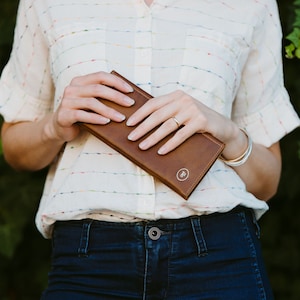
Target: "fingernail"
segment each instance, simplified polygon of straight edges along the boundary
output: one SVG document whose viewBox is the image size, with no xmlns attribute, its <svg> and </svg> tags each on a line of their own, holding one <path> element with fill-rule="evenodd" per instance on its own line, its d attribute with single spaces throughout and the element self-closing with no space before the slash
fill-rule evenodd
<svg viewBox="0 0 300 300">
<path fill-rule="evenodd" d="M 133 126 L 134 124 L 133 120 L 134 121 L 135 120 L 131 117 L 127 120 L 126 125 L 129 126 Z"/>
<path fill-rule="evenodd" d="M 116 114 L 116 118 L 120 121 L 124 121 L 126 118 L 126 116 L 117 112 Z"/>
<path fill-rule="evenodd" d="M 125 102 L 130 105 L 133 105 L 135 102 L 133 99 L 127 96 L 125 96 L 124 99 Z"/>
<path fill-rule="evenodd" d="M 143 150 L 147 149 L 149 144 L 147 141 L 143 141 L 139 144 L 139 148 Z"/>
<path fill-rule="evenodd" d="M 166 153 L 166 149 L 163 145 L 158 151 L 157 153 L 160 155 L 164 155 Z"/>
<path fill-rule="evenodd" d="M 133 141 L 134 141 L 135 136 L 136 136 L 134 132 L 131 132 L 128 136 L 128 140 Z"/>
<path fill-rule="evenodd" d="M 134 90 L 132 86 L 125 82 L 124 81 L 124 86 L 127 91 L 129 92 L 133 92 Z"/>
</svg>

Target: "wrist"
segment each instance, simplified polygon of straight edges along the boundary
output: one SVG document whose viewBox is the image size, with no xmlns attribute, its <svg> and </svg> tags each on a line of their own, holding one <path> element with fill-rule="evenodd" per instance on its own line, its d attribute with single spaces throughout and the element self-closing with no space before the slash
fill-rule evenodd
<svg viewBox="0 0 300 300">
<path fill-rule="evenodd" d="M 62 145 L 66 142 L 64 140 L 60 138 L 55 129 L 53 122 L 53 117 L 50 115 L 47 117 L 42 121 L 40 122 L 44 123 L 42 128 L 43 128 L 42 132 L 42 136 L 41 138 L 43 143 L 48 143 L 50 142 L 61 146 Z"/>
<path fill-rule="evenodd" d="M 225 164 L 226 164 L 232 167 L 237 167 L 243 165 L 248 159 L 251 154 L 252 150 L 252 140 L 248 133 L 243 129 L 239 128 L 239 135 L 233 148 L 233 143 L 229 146 L 227 147 L 226 152 L 224 150 L 220 158 Z M 241 145 L 244 144 L 243 148 L 238 146 Z M 239 149 L 239 151 L 236 150 Z"/>
</svg>

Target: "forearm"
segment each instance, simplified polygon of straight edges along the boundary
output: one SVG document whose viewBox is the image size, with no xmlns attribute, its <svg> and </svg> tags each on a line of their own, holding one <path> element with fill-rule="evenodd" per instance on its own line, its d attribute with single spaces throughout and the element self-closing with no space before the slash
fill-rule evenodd
<svg viewBox="0 0 300 300">
<path fill-rule="evenodd" d="M 38 170 L 47 166 L 53 161 L 64 144 L 73 140 L 77 137 L 80 132 L 79 126 L 75 125 L 79 122 L 84 122 L 94 124 L 104 125 L 111 121 L 122 122 L 125 117 L 117 111 L 101 103 L 98 99 L 103 98 L 124 106 L 131 106 L 135 102 L 125 94 L 132 91 L 132 87 L 120 78 L 112 74 L 100 72 L 83 76 L 75 77 L 67 87 L 64 92 L 63 98 L 57 110 L 39 121 L 35 122 L 23 122 L 11 124 L 4 123 L 2 130 L 2 141 L 5 158 L 14 168 L 23 170 Z"/>
<path fill-rule="evenodd" d="M 14 168 L 20 170 L 28 170 L 32 171 L 39 170 L 49 165 L 54 160 L 64 143 L 65 142 L 50 135 L 48 127 L 50 115 L 39 121 L 35 122 L 23 122 L 12 124 L 4 123 L 2 130 L 2 141 L 5 159 Z"/>
<path fill-rule="evenodd" d="M 279 144 L 275 144 L 270 148 L 266 148 L 257 144 L 253 144 L 253 150 L 247 162 L 243 166 L 235 167 L 236 171 L 246 184 L 247 190 L 252 193 L 258 198 L 262 200 L 269 200 L 277 191 L 278 186 L 280 178 L 281 170 L 281 161 Z"/>
<path fill-rule="evenodd" d="M 275 143 L 269 149 L 261 145 L 253 143 L 252 151 L 249 157 L 245 163 L 239 166 L 233 167 L 238 174 L 242 179 L 245 182 L 247 190 L 252 193 L 258 198 L 264 200 L 269 200 L 276 193 L 278 186 L 280 178 L 281 170 L 281 156 L 279 143 Z M 235 150 L 238 149 L 242 150 L 241 146 L 244 137 L 245 140 L 245 134 L 241 134 L 241 130 L 238 138 L 236 139 Z M 227 153 L 235 152 L 234 150 L 225 148 L 227 154 L 226 158 L 234 158 Z M 236 153 L 234 157 L 237 157 Z"/>
</svg>

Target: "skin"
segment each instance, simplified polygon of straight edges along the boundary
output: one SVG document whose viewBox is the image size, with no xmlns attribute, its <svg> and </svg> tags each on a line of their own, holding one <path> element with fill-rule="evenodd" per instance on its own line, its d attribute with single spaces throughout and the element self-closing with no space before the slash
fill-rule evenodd
<svg viewBox="0 0 300 300">
<path fill-rule="evenodd" d="M 153 1 L 154 0 L 145 0 L 143 1 L 147 4 L 146 5 L 150 7 Z"/>
<path fill-rule="evenodd" d="M 247 138 L 234 122 L 211 109 L 182 91 L 175 91 L 169 94 L 154 98 L 150 100 L 126 121 L 125 116 L 101 103 L 95 97 L 104 98 L 124 106 L 130 106 L 134 102 L 125 94 L 131 91 L 131 87 L 119 78 L 111 74 L 103 72 L 96 73 L 74 78 L 65 89 L 62 101 L 57 110 L 37 122 L 4 123 L 2 129 L 2 141 L 5 158 L 12 167 L 19 170 L 39 170 L 49 165 L 56 157 L 65 143 L 71 141 L 77 137 L 80 131 L 77 122 L 86 122 L 104 125 L 111 121 L 120 122 L 126 122 L 127 126 L 134 126 L 139 124 L 128 136 L 129 140 L 136 141 L 157 125 L 161 124 L 159 128 L 139 145 L 142 150 L 146 150 L 173 131 L 177 130 L 178 126 L 172 118 L 174 115 L 183 127 L 164 145 L 159 150 L 159 154 L 164 155 L 171 151 L 195 133 L 208 132 L 226 144 L 223 155 L 226 159 L 232 159 L 241 155 L 247 147 Z M 254 143 L 252 152 L 247 162 L 241 166 L 233 168 L 245 183 L 248 191 L 252 193 L 260 199 L 268 200 L 276 193 L 281 171 L 281 157 L 279 143 L 274 144 L 268 148 Z"/>
</svg>

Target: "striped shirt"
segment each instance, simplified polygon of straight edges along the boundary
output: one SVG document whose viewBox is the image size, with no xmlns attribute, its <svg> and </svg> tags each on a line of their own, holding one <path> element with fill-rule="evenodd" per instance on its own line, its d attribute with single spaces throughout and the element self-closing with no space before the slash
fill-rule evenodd
<svg viewBox="0 0 300 300">
<path fill-rule="evenodd" d="M 276 142 L 299 125 L 299 119 L 290 103 L 283 81 L 281 50 L 281 30 L 276 0 L 248 0 L 247 5 L 241 0 L 206 1 L 192 0 L 155 0 L 149 9 L 142 0 L 21 0 L 18 15 L 13 48 L 10 59 L 1 76 L 0 89 L 0 112 L 7 122 L 34 121 L 42 118 L 57 108 L 62 98 L 64 90 L 73 77 L 101 71 L 109 72 L 114 69 L 154 96 L 166 94 L 178 89 L 184 91 L 213 109 L 230 118 L 239 126 L 247 130 L 254 141 L 267 147 Z M 233 169 L 217 161 L 187 201 L 106 145 L 87 133 L 82 133 L 79 137 L 66 145 L 50 168 L 36 220 L 39 229 L 45 237 L 50 237 L 52 225 L 56 220 L 91 218 L 100 220 L 131 222 L 164 218 L 173 219 L 216 212 L 225 212 L 238 205 L 254 208 L 258 218 L 268 209 L 267 204 L 247 191 L 244 183 Z"/>
</svg>

